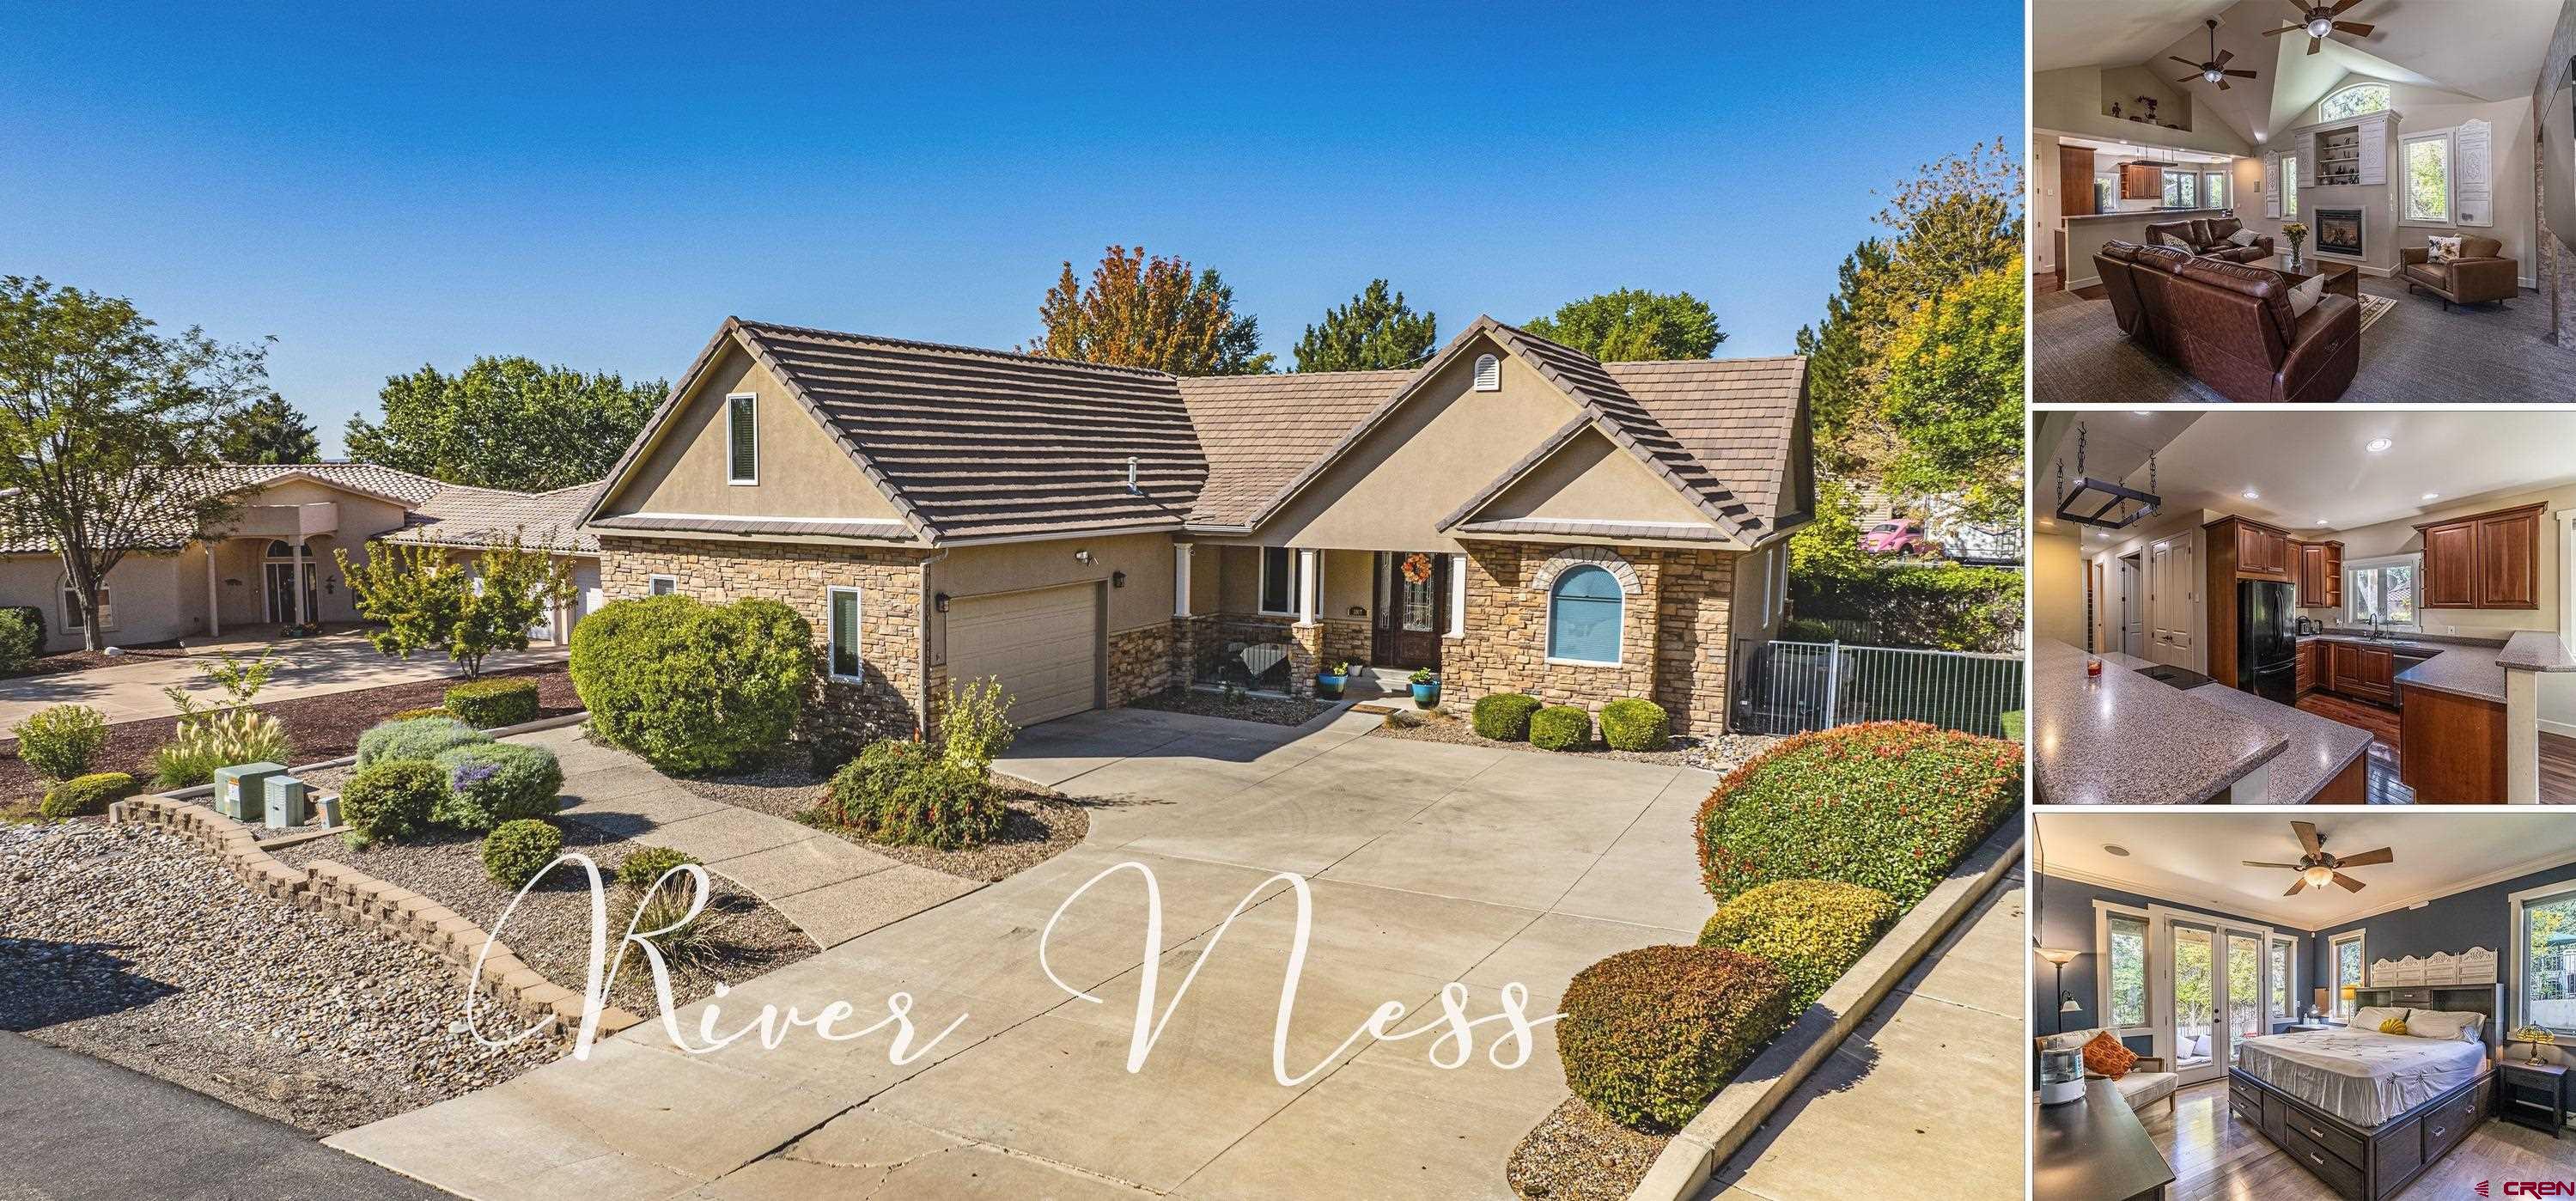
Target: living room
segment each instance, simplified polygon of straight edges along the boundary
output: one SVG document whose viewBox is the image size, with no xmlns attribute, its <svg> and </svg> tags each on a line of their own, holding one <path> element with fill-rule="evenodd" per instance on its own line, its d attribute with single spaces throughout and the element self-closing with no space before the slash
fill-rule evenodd
<svg viewBox="0 0 2576 1201">
<path fill-rule="evenodd" d="M 2576 5 L 2564 0 L 2493 0 L 2472 6 L 2376 0 L 2155 0 L 2112 6 L 2075 0 L 2035 0 L 2032 9 L 2032 384 L 2036 403 L 2532 402 L 2576 395 L 2576 288 L 2557 264 L 2562 244 L 2542 215 L 2541 162 L 2566 142 L 2569 46 L 2576 45 Z"/>
<path fill-rule="evenodd" d="M 2576 1025 L 2576 829 L 2554 816 L 2496 813 L 2367 812 L 2036 813 L 2032 837 L 2032 1018 L 2037 1047 L 2033 1194 L 2044 1201 L 2148 1196 L 2406 1199 L 2464 1196 L 2502 1182 L 2563 1177 L 2571 1054 L 2557 1040 Z"/>
</svg>

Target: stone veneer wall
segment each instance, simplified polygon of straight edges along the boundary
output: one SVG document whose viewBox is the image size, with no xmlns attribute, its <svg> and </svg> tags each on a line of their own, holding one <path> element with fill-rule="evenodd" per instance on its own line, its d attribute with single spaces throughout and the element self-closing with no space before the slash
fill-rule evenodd
<svg viewBox="0 0 2576 1201">
<path fill-rule="evenodd" d="M 944 694 L 944 671 L 924 669 L 922 611 L 924 551 L 754 542 L 714 543 L 685 540 L 604 536 L 602 540 L 601 587 L 608 601 L 648 596 L 651 575 L 675 576 L 680 593 L 715 604 L 756 596 L 785 603 L 813 624 L 821 694 L 809 711 L 807 738 L 850 754 L 867 741 L 913 736 L 931 716 L 922 712 L 922 698 Z M 823 679 L 825 640 L 828 636 L 827 587 L 856 586 L 861 593 L 863 681 L 853 684 Z"/>
<path fill-rule="evenodd" d="M 1593 666 L 1548 662 L 1545 653 L 1548 594 L 1539 584 L 1543 567 L 1570 548 L 1547 545 L 1469 542 L 1465 633 L 1443 649 L 1444 707 L 1461 709 L 1487 694 L 1522 691 L 1551 704 L 1571 704 L 1597 713 L 1608 700 L 1644 696 L 1667 708 L 1675 733 L 1713 734 L 1723 730 L 1727 701 L 1727 656 L 1734 552 L 1707 550 L 1574 548 L 1579 555 L 1612 555 L 1636 577 L 1637 590 L 1628 597 L 1618 666 Z"/>
<path fill-rule="evenodd" d="M 1178 683 L 1187 683 L 1187 676 L 1174 674 L 1186 661 L 1176 653 L 1177 641 L 1173 622 L 1115 633 L 1108 637 L 1107 706 L 1114 709 Z"/>
<path fill-rule="evenodd" d="M 1367 664 L 1373 652 L 1374 633 L 1371 623 L 1364 620 L 1330 620 L 1318 618 L 1322 629 L 1322 651 L 1325 662 L 1347 661 L 1355 665 Z"/>
</svg>

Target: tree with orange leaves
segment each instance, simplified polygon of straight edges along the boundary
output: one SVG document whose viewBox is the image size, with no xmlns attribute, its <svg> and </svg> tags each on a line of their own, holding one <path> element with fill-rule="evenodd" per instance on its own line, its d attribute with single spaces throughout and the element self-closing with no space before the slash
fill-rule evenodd
<svg viewBox="0 0 2576 1201">
<path fill-rule="evenodd" d="M 1045 332 L 1025 348 L 1029 353 L 1115 365 L 1145 367 L 1185 376 L 1253 374 L 1271 371 L 1274 356 L 1261 352 L 1256 317 L 1234 313 L 1232 291 L 1212 268 L 1194 272 L 1191 263 L 1175 257 L 1147 256 L 1143 249 L 1111 245 L 1093 272 L 1088 288 L 1079 281 L 1069 260 L 1039 309 Z"/>
</svg>

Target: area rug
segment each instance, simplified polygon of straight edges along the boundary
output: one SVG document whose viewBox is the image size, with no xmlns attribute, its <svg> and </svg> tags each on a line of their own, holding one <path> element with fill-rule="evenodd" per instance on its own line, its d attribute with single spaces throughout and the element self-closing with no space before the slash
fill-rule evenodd
<svg viewBox="0 0 2576 1201">
<path fill-rule="evenodd" d="M 2360 331 L 2366 336 L 2374 324 L 2396 308 L 2396 300 L 2370 295 L 2362 295 L 2359 300 L 2361 308 Z"/>
</svg>

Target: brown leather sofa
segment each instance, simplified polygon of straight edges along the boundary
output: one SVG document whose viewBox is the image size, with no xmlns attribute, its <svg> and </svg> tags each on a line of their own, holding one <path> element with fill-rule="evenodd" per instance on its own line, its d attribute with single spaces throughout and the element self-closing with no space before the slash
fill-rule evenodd
<svg viewBox="0 0 2576 1201">
<path fill-rule="evenodd" d="M 2270 236 L 2257 234 L 2252 245 L 2240 246 L 2227 240 L 2243 226 L 2231 216 L 2149 224 L 2144 228 L 2150 245 L 2165 246 L 2161 235 L 2172 235 L 2186 240 L 2191 254 L 2241 263 L 2269 257 L 2274 253 L 2275 242 Z"/>
<path fill-rule="evenodd" d="M 2502 242 L 2484 236 L 2462 235 L 2460 256 L 2442 264 L 2431 264 L 2427 247 L 2401 248 L 2400 277 L 2407 283 L 2410 293 L 2420 288 L 2441 297 L 2446 311 L 2453 303 L 2468 304 L 2506 301 L 2519 295 L 2518 261 L 2501 256 Z"/>
<path fill-rule="evenodd" d="M 2360 305 L 2351 298 L 2328 294 L 2303 318 L 2293 317 L 2288 278 L 2273 270 L 2195 256 L 2174 247 L 2142 246 L 2114 240 L 2094 257 L 2117 323 L 2133 342 L 2161 355 L 2231 400 L 2245 402 L 2331 402 L 2348 388 L 2358 369 Z"/>
</svg>

